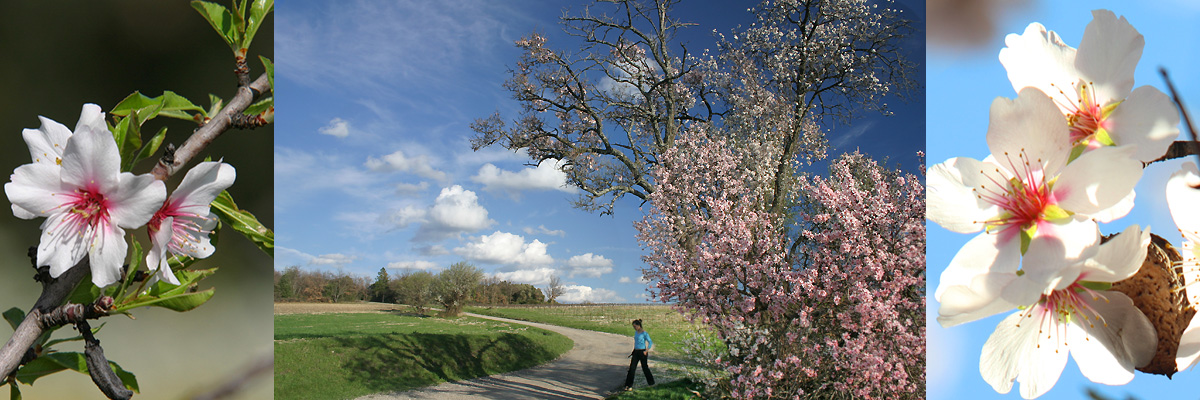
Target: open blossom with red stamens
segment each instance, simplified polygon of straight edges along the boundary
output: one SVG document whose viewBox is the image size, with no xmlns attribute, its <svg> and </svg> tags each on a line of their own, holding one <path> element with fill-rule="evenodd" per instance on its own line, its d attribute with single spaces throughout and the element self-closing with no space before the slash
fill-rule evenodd
<svg viewBox="0 0 1200 400">
<path fill-rule="evenodd" d="M 147 268 L 156 273 L 153 277 L 178 285 L 179 282 L 169 267 L 167 253 L 205 259 L 215 251 L 209 240 L 208 235 L 217 223 L 217 217 L 211 214 L 210 205 L 219 194 L 233 184 L 236 177 L 236 171 L 231 165 L 220 162 L 202 162 L 189 170 L 180 184 L 151 219 L 148 228 L 152 243 L 152 249 L 147 253 L 146 262 Z"/>
<path fill-rule="evenodd" d="M 22 135 L 29 148 L 32 162 L 45 164 L 57 167 L 61 165 L 63 153 L 66 145 L 73 132 L 65 126 L 51 119 L 39 116 L 41 126 L 37 129 L 23 129 Z M 86 128 L 102 131 L 107 130 L 104 120 L 104 114 L 96 104 L 84 104 L 75 131 L 79 131 Z M 25 219 L 34 218 L 34 214 L 15 205 L 11 206 L 15 216 Z"/>
<path fill-rule="evenodd" d="M 14 215 L 23 218 L 46 217 L 41 227 L 43 232 L 37 252 L 37 266 L 49 266 L 51 277 L 57 277 L 88 255 L 93 282 L 102 288 L 119 280 L 127 249 L 124 230 L 140 227 L 148 221 L 166 196 L 164 184 L 149 175 L 135 175 L 120 171 L 120 156 L 113 136 L 103 125 L 81 124 L 65 144 L 60 163 L 35 162 L 17 167 L 4 189 L 13 206 Z"/>
<path fill-rule="evenodd" d="M 1015 271 L 1023 255 L 1034 242 L 1050 240 L 1063 246 L 1063 257 L 1077 257 L 1099 239 L 1096 220 L 1105 221 L 1121 216 L 1129 210 L 1122 201 L 1129 197 L 1142 172 L 1141 163 L 1131 158 L 1133 149 L 1129 147 L 1108 147 L 1085 153 L 1067 164 L 1071 143 L 1061 116 L 1049 98 L 1036 89 L 1024 89 L 1016 100 L 999 98 L 992 104 L 987 140 L 992 155 L 982 161 L 963 157 L 951 159 L 928 169 L 927 217 L 947 229 L 962 233 L 983 232 L 965 245 L 953 259 L 947 273 L 958 270 L 980 271 L 994 269 Z M 995 313 L 995 305 L 978 297 L 978 293 L 994 290 L 999 282 L 981 281 L 948 284 L 945 275 L 936 295 L 941 304 L 939 321 L 948 326 L 974 319 L 976 313 Z M 947 290 L 960 283 L 969 291 Z"/>
<path fill-rule="evenodd" d="M 1066 256 L 1064 243 L 1054 240 L 1043 240 L 1032 242 L 1019 268 L 1015 265 L 1004 268 L 948 268 L 943 274 L 938 290 L 943 309 L 962 309 L 964 300 L 983 304 L 973 307 L 979 311 L 953 317 L 953 322 L 968 322 L 1018 308 L 1022 308 L 1004 319 L 985 343 L 980 362 L 981 375 L 998 392 L 1007 393 L 1015 382 L 1021 382 L 1021 396 L 1027 399 L 1038 397 L 1054 385 L 1065 366 L 1068 353 L 1074 357 L 1082 373 L 1094 382 L 1112 385 L 1126 384 L 1133 378 L 1134 368 L 1148 364 L 1157 348 L 1157 335 L 1149 320 L 1134 305 L 1130 298 L 1119 292 L 1105 290 L 1110 284 L 1135 275 L 1144 260 L 1149 242 L 1149 232 L 1133 225 L 1104 244 L 1087 247 L 1078 257 Z M 947 318 L 939 317 L 939 321 L 946 325 Z"/>
<path fill-rule="evenodd" d="M 1119 18 L 1109 10 L 1094 10 L 1092 20 L 1086 28 L 1078 49 L 1066 45 L 1057 34 L 1038 23 L 1031 23 L 1022 34 L 1011 34 L 1006 37 L 1006 48 L 1001 50 L 999 57 L 1015 90 L 1020 91 L 1026 88 L 1036 88 L 1053 98 L 1070 128 L 1069 133 L 1072 143 L 1086 149 L 1095 149 L 1099 147 L 1137 145 L 1133 158 L 1142 161 L 1150 161 L 1162 155 L 1178 134 L 1179 115 L 1170 99 L 1157 89 L 1147 85 L 1134 89 L 1134 72 L 1144 46 L 1144 37 L 1123 17 Z"/>
</svg>

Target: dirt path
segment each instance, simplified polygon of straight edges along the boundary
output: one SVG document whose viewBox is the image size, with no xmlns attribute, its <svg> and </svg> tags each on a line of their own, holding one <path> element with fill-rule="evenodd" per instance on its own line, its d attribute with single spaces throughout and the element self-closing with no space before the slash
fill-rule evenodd
<svg viewBox="0 0 1200 400">
<path fill-rule="evenodd" d="M 469 316 L 527 325 L 561 333 L 574 341 L 574 347 L 557 360 L 533 368 L 464 381 L 445 383 L 432 387 L 404 392 L 377 394 L 361 397 L 357 400 L 427 399 L 432 400 L 501 399 L 529 399 L 533 400 L 560 399 L 601 399 L 622 385 L 629 360 L 627 357 L 632 347 L 632 338 L 619 335 L 467 313 Z"/>
</svg>

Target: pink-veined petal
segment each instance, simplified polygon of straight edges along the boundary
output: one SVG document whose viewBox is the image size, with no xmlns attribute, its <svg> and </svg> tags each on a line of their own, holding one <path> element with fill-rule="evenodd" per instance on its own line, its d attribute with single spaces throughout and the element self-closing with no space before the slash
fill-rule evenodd
<svg viewBox="0 0 1200 400">
<path fill-rule="evenodd" d="M 1078 79 L 1078 73 L 1075 69 L 1076 49 L 1066 45 L 1056 33 L 1048 30 L 1039 23 L 1031 23 L 1022 34 L 1008 34 L 1005 39 L 1006 47 L 999 52 L 999 59 L 1006 70 L 1014 90 L 1019 93 L 1026 87 L 1037 88 L 1049 96 L 1057 96 L 1060 89 L 1068 93 L 1073 101 L 1079 96 L 1069 92 Z M 1055 102 L 1061 115 L 1071 111 L 1070 104 L 1062 104 Z"/>
<path fill-rule="evenodd" d="M 1109 385 L 1121 385 L 1129 383 L 1134 378 L 1134 368 L 1147 365 L 1154 356 L 1158 343 L 1156 331 L 1148 319 L 1125 294 L 1114 291 L 1105 291 L 1100 293 L 1104 298 L 1097 297 L 1093 298 L 1081 293 L 1083 301 L 1102 317 L 1103 322 L 1091 317 L 1084 319 L 1078 314 L 1073 315 L 1068 331 L 1067 343 L 1072 347 L 1070 351 L 1082 374 L 1093 382 Z"/>
<path fill-rule="evenodd" d="M 1135 147 L 1103 147 L 1085 153 L 1065 167 L 1054 186 L 1053 193 L 1062 209 L 1085 215 L 1101 212 L 1119 205 L 1133 189 L 1143 172 L 1142 163 L 1132 158 Z"/>
<path fill-rule="evenodd" d="M 1093 10 L 1093 19 L 1086 27 L 1075 58 L 1075 67 L 1082 76 L 1093 84 L 1097 92 L 1096 97 L 1100 105 L 1113 101 L 1118 101 L 1129 94 L 1134 84 L 1134 71 L 1144 48 L 1144 37 L 1123 17 L 1117 18 L 1113 12 L 1108 10 Z"/>
<path fill-rule="evenodd" d="M 11 181 L 5 184 L 5 191 L 9 200 L 13 205 L 39 217 L 45 217 L 55 212 L 64 211 L 60 209 L 70 201 L 71 189 L 63 187 L 59 179 L 59 167 L 45 164 L 33 163 L 23 165 L 17 168 L 11 176 Z M 20 216 L 14 208 L 14 215 Z"/>
<path fill-rule="evenodd" d="M 124 231 L 118 226 L 111 224 L 102 224 L 96 228 L 98 232 L 92 243 L 89 243 L 88 261 L 91 267 L 93 283 L 102 288 L 114 283 L 122 278 L 122 266 L 126 257 L 127 245 L 124 235 Z"/>
<path fill-rule="evenodd" d="M 960 233 L 973 233 L 983 229 L 985 221 L 996 216 L 997 207 L 980 199 L 975 189 L 981 185 L 993 185 L 986 172 L 995 169 L 994 165 L 963 157 L 959 157 L 931 167 L 928 174 L 927 205 L 927 218 L 949 230 Z M 1007 180 L 1000 177 L 1000 181 Z"/>
<path fill-rule="evenodd" d="M 50 275 L 56 278 L 76 264 L 87 254 L 90 243 L 86 238 L 88 232 L 78 232 L 72 229 L 73 225 L 63 220 L 70 214 L 66 213 L 57 213 L 48 216 L 41 226 L 43 232 L 40 239 L 37 254 L 37 266 L 49 266 Z"/>
<path fill-rule="evenodd" d="M 1061 329 L 1049 326 L 1040 326 L 1038 322 L 1056 320 L 1053 316 L 1042 318 L 1043 309 L 1039 306 L 1030 317 L 1025 317 L 1026 312 L 1017 312 L 1010 315 L 998 324 L 995 330 L 984 344 L 980 360 L 980 371 L 984 379 L 999 393 L 1009 393 L 1014 381 L 1021 382 L 1020 392 L 1022 397 L 1026 399 L 1036 398 L 1051 389 L 1057 381 L 1067 362 L 1068 352 L 1060 333 Z"/>
<path fill-rule="evenodd" d="M 1148 229 L 1143 232 L 1138 225 L 1131 225 L 1122 232 L 1101 245 L 1094 259 L 1095 263 L 1089 263 L 1085 269 L 1082 280 L 1098 282 L 1115 282 L 1123 280 L 1135 275 L 1144 262 L 1150 242 L 1150 233 Z"/>
<path fill-rule="evenodd" d="M 1149 86 L 1141 86 L 1132 92 L 1113 112 L 1106 120 L 1108 127 L 1108 133 L 1117 146 L 1136 145 L 1137 149 L 1132 157 L 1140 161 L 1148 162 L 1161 157 L 1174 140 L 1178 137 L 1180 117 L 1172 100 L 1156 88 Z"/>
<path fill-rule="evenodd" d="M 1200 244 L 1200 190 L 1191 186 L 1200 186 L 1200 174 L 1195 163 L 1188 161 L 1183 164 L 1180 170 L 1172 174 L 1166 185 L 1166 197 L 1169 209 L 1175 224 L 1185 239 L 1189 240 L 1195 244 Z"/>
<path fill-rule="evenodd" d="M 1068 254 L 1066 238 L 1046 235 L 1040 235 L 1032 240 L 1022 259 L 1022 275 L 1003 290 L 1002 297 L 1010 303 L 1021 305 L 1035 304 L 1045 294 L 1065 288 L 1074 282 L 1081 272 L 1080 262 L 1082 257 L 1086 257 L 1095 252 L 1093 245 L 1084 254 Z M 1092 235 L 1099 239 L 1098 233 Z"/>
<path fill-rule="evenodd" d="M 150 272 L 154 274 L 154 279 L 168 282 L 175 285 L 179 285 L 179 281 L 175 276 L 169 265 L 167 254 L 168 245 L 171 241 L 173 218 L 167 217 L 161 221 L 151 238 L 152 246 L 146 257 L 146 266 Z"/>
<path fill-rule="evenodd" d="M 136 175 L 129 173 L 120 173 L 120 182 L 108 196 L 110 203 L 109 212 L 113 223 L 124 228 L 137 228 L 147 223 L 162 205 L 166 197 L 165 185 L 150 174 Z"/>
<path fill-rule="evenodd" d="M 90 129 L 86 129 L 73 135 L 64 152 L 62 168 L 62 182 L 73 187 L 82 188 L 108 193 L 118 186 L 120 170 L 120 156 L 115 141 L 110 133 L 106 130 L 102 132 Z"/>
<path fill-rule="evenodd" d="M 1082 216 L 1077 215 L 1070 218 L 1053 222 L 1045 221 L 1039 223 L 1037 233 L 1033 240 L 1044 237 L 1053 237 L 1062 243 L 1064 257 L 1075 259 L 1083 258 L 1085 251 L 1100 242 L 1100 235 L 1097 224 L 1093 221 Z"/>
<path fill-rule="evenodd" d="M 986 136 L 988 146 L 997 163 L 1018 175 L 1029 167 L 1034 170 L 1043 169 L 1052 175 L 1065 165 L 1071 149 L 1069 130 L 1062 113 L 1055 107 L 1051 98 L 1037 89 L 1027 88 L 1021 90 L 1017 98 L 1012 100 L 1001 97 L 996 98 L 991 105 L 988 130 Z M 1031 166 L 1020 166 L 1028 162 Z"/>
<path fill-rule="evenodd" d="M 1200 318 L 1193 317 L 1189 324 L 1185 329 L 1180 339 L 1176 357 L 1177 367 L 1177 371 L 1182 371 L 1195 366 L 1200 358 Z"/>
<path fill-rule="evenodd" d="M 940 303 L 938 321 L 944 328 L 983 318 L 1013 309 L 1018 305 L 1005 302 L 1000 297 L 1003 288 L 1017 277 L 1016 273 L 1020 259 L 1019 241 L 1012 240 L 1002 243 L 995 234 L 983 233 L 968 241 L 952 260 L 950 264 L 942 273 L 935 297 Z"/>
<path fill-rule="evenodd" d="M 187 240 L 179 250 L 180 254 L 196 258 L 206 258 L 210 256 L 215 252 L 215 248 L 211 244 L 207 233 L 212 231 L 217 224 L 218 219 L 215 215 L 211 215 L 202 219 L 183 217 L 179 217 L 187 219 L 188 223 L 196 224 L 202 233 L 196 236 L 192 236 L 191 240 Z"/>
</svg>

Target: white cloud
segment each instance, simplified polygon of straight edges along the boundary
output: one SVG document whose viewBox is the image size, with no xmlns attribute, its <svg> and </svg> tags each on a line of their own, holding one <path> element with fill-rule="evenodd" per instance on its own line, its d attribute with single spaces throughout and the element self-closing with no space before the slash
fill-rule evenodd
<svg viewBox="0 0 1200 400">
<path fill-rule="evenodd" d="M 560 169 L 562 162 L 552 159 L 543 160 L 536 168 L 526 168 L 516 172 L 503 170 L 490 163 L 483 165 L 471 180 L 484 185 L 484 190 L 491 191 L 503 191 L 515 198 L 519 197 L 520 191 L 533 190 L 556 190 L 568 193 L 577 193 L 577 188 L 567 185 L 565 173 Z"/>
<path fill-rule="evenodd" d="M 644 277 L 640 276 L 635 279 L 627 276 L 623 276 L 619 278 L 619 283 L 630 283 L 637 282 L 643 284 L 648 284 L 649 280 L 645 279 Z"/>
<path fill-rule="evenodd" d="M 536 228 L 526 227 L 522 230 L 527 234 L 532 235 L 539 234 L 564 237 L 566 236 L 566 232 L 562 230 L 553 230 L 549 229 L 543 225 L 540 225 Z"/>
<path fill-rule="evenodd" d="M 497 272 L 491 275 L 499 279 L 515 283 L 525 283 L 539 286 L 548 284 L 551 277 L 557 272 L 551 268 L 538 268 L 536 269 L 525 269 L 506 272 Z"/>
<path fill-rule="evenodd" d="M 354 261 L 358 258 L 357 256 L 341 254 L 342 253 L 330 253 L 316 256 L 309 261 L 310 264 L 319 265 L 329 265 L 341 267 Z"/>
<path fill-rule="evenodd" d="M 439 264 L 433 262 L 422 260 L 418 260 L 414 261 L 406 261 L 392 262 L 387 265 L 388 268 L 397 269 L 422 270 L 430 270 L 439 268 Z"/>
<path fill-rule="evenodd" d="M 399 183 L 395 185 L 396 194 L 400 196 L 410 196 L 415 195 L 428 189 L 430 185 L 429 182 L 423 181 L 417 184 L 405 183 Z"/>
<path fill-rule="evenodd" d="M 614 291 L 602 288 L 596 288 L 580 285 L 564 285 L 565 293 L 556 300 L 567 303 L 594 302 L 592 303 L 609 302 L 622 302 L 626 300 L 620 296 Z"/>
<path fill-rule="evenodd" d="M 875 125 L 875 121 L 864 121 L 866 122 L 861 122 L 857 125 L 848 128 L 845 132 L 841 132 L 839 137 L 838 137 L 831 142 L 832 147 L 840 149 L 851 141 L 861 137 Z"/>
<path fill-rule="evenodd" d="M 429 246 L 416 247 L 416 249 L 420 255 L 431 257 L 434 256 L 447 255 L 451 253 L 444 247 L 440 245 L 431 245 Z"/>
<path fill-rule="evenodd" d="M 462 247 L 456 248 L 454 252 L 470 260 L 486 263 L 495 264 L 531 266 L 553 264 L 553 258 L 546 253 L 547 245 L 537 240 L 527 243 L 523 236 L 497 231 L 492 234 L 480 237 L 475 242 L 466 244 Z"/>
<path fill-rule="evenodd" d="M 633 280 L 629 277 L 627 276 L 623 276 L 619 278 L 618 282 L 621 283 L 631 283 L 632 281 Z"/>
<path fill-rule="evenodd" d="M 420 242 L 434 242 L 466 233 L 474 232 L 492 225 L 495 221 L 488 218 L 488 211 L 478 203 L 478 198 L 474 192 L 463 189 L 459 184 L 443 189 L 435 200 L 433 205 L 427 208 L 409 205 L 394 211 L 384 217 L 385 221 L 395 229 L 402 229 L 413 224 L 421 224 L 412 240 Z"/>
<path fill-rule="evenodd" d="M 595 255 L 591 252 L 586 254 L 573 256 L 567 262 L 567 266 L 570 267 L 569 277 L 573 277 L 577 275 L 581 275 L 589 277 L 599 277 L 604 274 L 612 272 L 613 261 L 601 255 Z"/>
<path fill-rule="evenodd" d="M 319 133 L 345 139 L 350 133 L 350 129 L 349 122 L 339 118 L 335 118 L 325 126 L 319 129 Z"/>
<path fill-rule="evenodd" d="M 438 161 L 431 156 L 425 155 L 407 156 L 402 150 L 398 150 L 390 154 L 377 158 L 368 155 L 365 165 L 368 169 L 378 172 L 407 172 L 431 179 L 442 181 L 446 180 L 447 174 L 432 167 Z"/>
</svg>

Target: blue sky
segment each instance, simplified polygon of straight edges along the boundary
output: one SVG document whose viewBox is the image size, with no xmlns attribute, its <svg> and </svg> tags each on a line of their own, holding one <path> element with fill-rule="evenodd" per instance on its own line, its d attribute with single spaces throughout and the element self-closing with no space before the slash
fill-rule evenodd
<svg viewBox="0 0 1200 400">
<path fill-rule="evenodd" d="M 1106 8 L 1125 18 L 1144 35 L 1146 45 L 1135 76 L 1135 86 L 1152 85 L 1166 92 L 1166 88 L 1157 71 L 1159 66 L 1167 67 L 1186 104 L 1195 105 L 1200 99 L 1200 71 L 1194 51 L 1200 47 L 1200 28 L 1195 23 L 1200 13 L 1200 5 L 1185 1 L 1142 2 L 1137 4 L 1116 1 L 1062 2 L 1043 1 L 1010 11 L 998 23 L 998 33 L 982 49 L 952 52 L 931 47 L 928 59 L 928 146 L 928 164 L 940 163 L 952 157 L 963 156 L 981 159 L 989 154 L 984 139 L 988 121 L 988 111 L 993 98 L 1001 96 L 1011 98 L 1016 96 L 998 59 L 1004 34 L 1022 32 L 1029 23 L 1036 21 L 1057 32 L 1068 45 L 1077 46 L 1093 9 Z M 979 374 L 979 357 L 983 344 L 1005 314 L 947 329 L 936 323 L 937 302 L 930 296 L 928 327 L 928 393 L 930 399 L 957 399 L 1020 398 L 1017 386 L 1005 396 L 995 393 Z M 1170 380 L 1162 376 L 1138 373 L 1130 385 L 1111 387 L 1092 383 L 1082 376 L 1073 360 L 1068 363 L 1056 386 L 1042 399 L 1085 399 L 1085 388 L 1092 387 L 1113 398 L 1125 398 L 1130 395 L 1143 399 L 1172 398 L 1194 398 L 1198 371 L 1183 371 Z M 1128 216 L 1100 227 L 1105 234 L 1118 232 L 1130 224 L 1149 225 L 1152 231 L 1178 243 L 1178 234 L 1168 213 L 1163 195 L 1163 185 L 1170 174 L 1179 169 L 1179 160 L 1149 166 L 1137 188 L 1137 205 Z M 928 292 L 933 293 L 943 270 L 957 251 L 972 235 L 955 234 L 928 221 Z"/>
<path fill-rule="evenodd" d="M 640 282 L 641 254 L 632 222 L 641 218 L 640 201 L 631 197 L 618 202 L 614 217 L 592 214 L 570 207 L 575 191 L 561 187 L 561 175 L 549 166 L 530 167 L 526 158 L 498 147 L 472 152 L 470 122 L 498 111 L 508 121 L 517 115 L 518 105 L 501 86 L 520 55 L 512 42 L 534 31 L 547 35 L 551 48 L 563 48 L 570 42 L 557 23 L 567 5 L 578 11 L 583 2 L 536 1 L 500 2 L 458 0 L 441 2 L 412 1 L 290 2 L 276 11 L 277 100 L 280 104 L 275 147 L 276 269 L 296 265 L 307 269 L 348 272 L 373 278 L 382 266 L 395 276 L 405 268 L 437 270 L 465 259 L 493 276 L 542 287 L 551 273 L 558 273 L 569 287 L 563 302 L 639 302 L 647 300 L 646 283 Z M 923 93 L 917 93 L 909 104 L 891 100 L 896 117 L 867 117 L 848 127 L 837 127 L 829 139 L 840 146 L 832 154 L 855 149 L 911 167 L 918 164 L 914 153 L 924 147 Z M 681 35 L 691 52 L 713 47 L 712 30 L 728 33 L 733 27 L 753 22 L 744 2 L 688 2 L 678 17 L 701 24 Z M 923 61 L 923 34 L 909 42 L 914 61 Z M 908 15 L 924 16 L 923 3 L 919 3 Z"/>
</svg>

